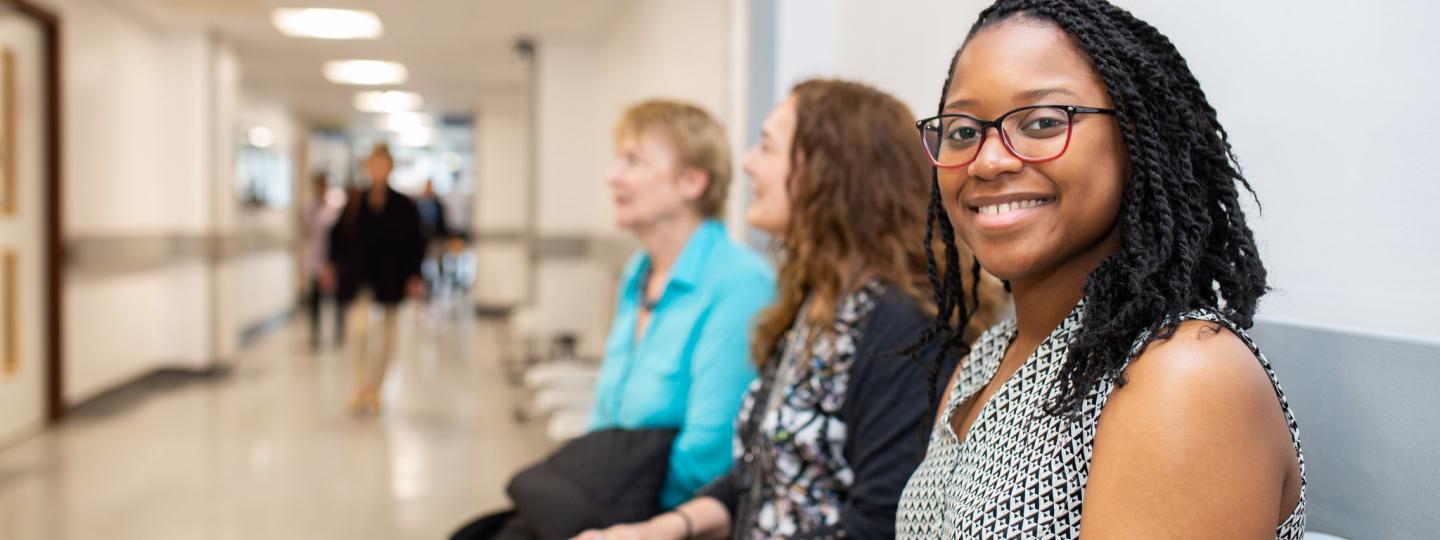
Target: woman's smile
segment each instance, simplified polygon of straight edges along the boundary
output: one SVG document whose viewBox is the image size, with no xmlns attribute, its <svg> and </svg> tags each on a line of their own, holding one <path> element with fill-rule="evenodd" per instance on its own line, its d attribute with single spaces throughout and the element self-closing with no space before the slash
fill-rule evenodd
<svg viewBox="0 0 1440 540">
<path fill-rule="evenodd" d="M 1047 195 L 1030 193 L 1013 193 L 1011 194 L 977 197 L 962 196 L 958 205 L 966 210 L 965 216 L 973 225 L 975 230 L 981 233 L 1006 231 L 1022 227 L 1055 210 L 1056 197 Z"/>
</svg>

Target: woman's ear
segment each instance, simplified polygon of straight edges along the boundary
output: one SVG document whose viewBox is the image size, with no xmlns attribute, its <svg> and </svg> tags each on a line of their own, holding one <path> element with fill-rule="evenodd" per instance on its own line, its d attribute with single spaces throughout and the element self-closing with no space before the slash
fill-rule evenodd
<svg viewBox="0 0 1440 540">
<path fill-rule="evenodd" d="M 678 177 L 679 187 L 682 195 L 687 202 L 694 202 L 699 200 L 704 194 L 710 182 L 709 173 L 701 169 L 693 167 L 686 167 L 680 173 Z"/>
</svg>

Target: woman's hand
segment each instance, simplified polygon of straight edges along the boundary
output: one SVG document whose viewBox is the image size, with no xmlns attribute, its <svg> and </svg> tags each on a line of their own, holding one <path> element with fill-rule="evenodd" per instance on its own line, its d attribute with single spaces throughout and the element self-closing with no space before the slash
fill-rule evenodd
<svg viewBox="0 0 1440 540">
<path fill-rule="evenodd" d="M 329 294 L 333 294 L 336 290 L 338 281 L 337 274 L 335 267 L 332 263 L 325 263 L 320 266 L 317 278 L 318 284 L 322 292 Z"/>
</svg>

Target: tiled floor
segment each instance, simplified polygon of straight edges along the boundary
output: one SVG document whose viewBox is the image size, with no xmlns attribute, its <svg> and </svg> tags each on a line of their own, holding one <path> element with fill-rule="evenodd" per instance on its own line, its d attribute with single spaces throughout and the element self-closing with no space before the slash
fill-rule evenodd
<svg viewBox="0 0 1440 540">
<path fill-rule="evenodd" d="M 513 472 L 552 448 L 536 424 L 516 424 L 511 413 L 518 392 L 505 384 L 498 361 L 499 327 L 464 318 L 422 316 L 413 309 L 402 320 L 393 373 L 385 391 L 389 405 L 378 418 L 355 418 L 344 412 L 349 390 L 348 358 L 339 350 L 310 353 L 298 322 L 269 334 L 242 354 L 227 376 L 206 378 L 188 374 L 164 374 L 80 408 L 62 425 L 0 451 L 0 540 L 134 539 L 442 539 L 467 517 L 504 505 L 503 484 Z"/>
</svg>

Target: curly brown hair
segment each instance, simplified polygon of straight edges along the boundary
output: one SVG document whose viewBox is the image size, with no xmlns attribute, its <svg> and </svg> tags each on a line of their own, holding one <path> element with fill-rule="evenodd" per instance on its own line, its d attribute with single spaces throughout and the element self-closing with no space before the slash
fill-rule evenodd
<svg viewBox="0 0 1440 540">
<path fill-rule="evenodd" d="M 794 87 L 791 93 L 797 111 L 790 158 L 791 172 L 787 182 L 791 203 L 791 219 L 777 242 L 782 255 L 777 301 L 759 316 L 752 353 L 755 362 L 762 366 L 774 356 L 786 331 L 792 326 L 807 298 L 811 300 L 807 320 L 821 329 L 833 323 L 840 298 L 864 279 L 879 279 L 899 289 L 934 314 L 923 246 L 916 240 L 924 237 L 931 162 L 916 139 L 913 114 L 900 100 L 864 84 L 839 80 L 809 80 Z"/>
</svg>

